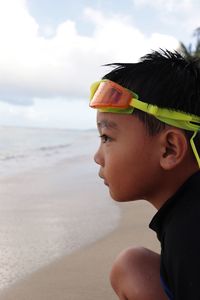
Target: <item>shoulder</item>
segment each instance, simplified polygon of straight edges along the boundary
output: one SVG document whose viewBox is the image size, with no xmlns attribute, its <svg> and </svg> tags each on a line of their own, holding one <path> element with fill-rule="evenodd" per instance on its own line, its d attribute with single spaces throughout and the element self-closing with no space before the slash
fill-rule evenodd
<svg viewBox="0 0 200 300">
<path fill-rule="evenodd" d="M 200 225 L 200 196 L 199 199 L 192 199 L 188 198 L 186 204 L 184 200 L 183 206 L 179 205 L 168 218 L 168 223 L 165 230 L 163 237 L 163 245 L 166 250 L 170 247 L 170 253 L 174 256 L 182 256 L 183 254 L 188 255 L 192 255 L 196 253 L 199 255 L 200 251 L 200 235 L 199 231 Z"/>
</svg>

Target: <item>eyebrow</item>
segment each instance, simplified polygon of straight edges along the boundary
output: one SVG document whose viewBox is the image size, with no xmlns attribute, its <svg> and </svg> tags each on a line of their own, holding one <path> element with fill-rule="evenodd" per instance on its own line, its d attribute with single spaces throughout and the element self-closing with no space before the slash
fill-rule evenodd
<svg viewBox="0 0 200 300">
<path fill-rule="evenodd" d="M 99 129 L 105 128 L 110 129 L 117 129 L 118 127 L 116 123 L 112 121 L 105 119 L 103 120 L 99 121 L 98 120 L 97 125 Z"/>
</svg>

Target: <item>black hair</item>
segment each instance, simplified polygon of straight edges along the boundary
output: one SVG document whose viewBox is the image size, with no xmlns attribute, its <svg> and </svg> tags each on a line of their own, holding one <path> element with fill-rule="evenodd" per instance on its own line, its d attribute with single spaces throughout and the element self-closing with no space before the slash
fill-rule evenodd
<svg viewBox="0 0 200 300">
<path fill-rule="evenodd" d="M 160 51 L 154 51 L 144 56 L 136 63 L 117 63 L 106 65 L 114 67 L 114 69 L 103 77 L 105 79 L 109 79 L 138 94 L 141 101 L 156 105 L 162 108 L 166 108 L 200 116 L 200 59 L 192 57 L 188 58 L 185 57 L 176 51 L 170 52 L 172 51 L 160 49 Z M 167 125 L 150 115 L 135 109 L 134 112 L 145 124 L 150 134 L 154 135 L 162 130 Z"/>
</svg>

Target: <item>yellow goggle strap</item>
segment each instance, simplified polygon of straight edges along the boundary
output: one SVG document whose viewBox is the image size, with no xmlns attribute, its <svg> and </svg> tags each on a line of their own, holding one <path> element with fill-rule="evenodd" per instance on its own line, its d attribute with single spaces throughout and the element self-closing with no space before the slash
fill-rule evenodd
<svg viewBox="0 0 200 300">
<path fill-rule="evenodd" d="M 161 121 L 169 125 L 183 129 L 191 131 L 199 131 L 200 129 L 200 117 L 194 115 L 188 114 L 181 112 L 176 111 L 157 107 L 157 106 L 146 103 L 141 101 L 137 99 L 132 99 L 130 105 L 135 107 L 136 108 L 152 115 Z"/>
<path fill-rule="evenodd" d="M 140 101 L 136 99 L 133 99 L 134 103 L 134 107 L 153 115 L 154 116 L 161 121 L 169 125 L 194 132 L 191 138 L 190 139 L 190 144 L 195 157 L 199 167 L 200 169 L 200 157 L 194 140 L 197 134 L 200 129 L 200 124 L 196 124 L 200 122 L 200 118 L 198 116 L 186 114 L 179 112 L 174 111 L 170 111 L 167 109 L 161 109 L 156 106 L 145 103 Z M 194 121 L 198 122 L 195 124 L 189 122 L 196 122 Z"/>
<path fill-rule="evenodd" d="M 200 169 L 200 158 L 195 144 L 194 139 L 196 136 L 198 132 L 196 131 L 195 131 L 192 136 L 190 140 L 190 144 L 192 148 L 194 154 L 199 167 Z"/>
</svg>

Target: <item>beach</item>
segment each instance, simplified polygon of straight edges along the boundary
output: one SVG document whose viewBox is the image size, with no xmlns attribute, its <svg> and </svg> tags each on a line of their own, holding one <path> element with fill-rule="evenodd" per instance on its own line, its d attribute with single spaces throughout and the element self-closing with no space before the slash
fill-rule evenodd
<svg viewBox="0 0 200 300">
<path fill-rule="evenodd" d="M 151 206 L 143 201 L 132 203 L 115 204 L 109 199 L 114 208 L 116 204 L 120 211 L 120 218 L 117 226 L 101 237 L 98 240 L 85 245 L 71 253 L 57 258 L 50 263 L 27 275 L 15 283 L 4 289 L 0 295 L 0 300 L 14 300 L 18 299 L 23 300 L 33 299 L 42 300 L 64 299 L 68 300 L 117 299 L 110 287 L 109 280 L 109 272 L 113 261 L 118 253 L 124 249 L 131 246 L 144 246 L 159 251 L 159 247 L 154 234 L 148 227 L 149 222 L 155 211 Z M 49 168 L 36 170 L 4 181 L 8 185 L 21 179 L 23 183 L 38 179 L 37 186 L 39 192 L 52 197 L 52 180 L 54 180 L 54 189 L 57 184 L 55 179 L 61 177 L 61 181 L 59 181 L 59 187 L 64 184 L 65 180 L 64 175 L 65 167 L 67 175 L 67 166 L 61 163 Z M 100 197 L 107 197 L 107 192 L 104 186 L 97 182 L 89 189 L 79 176 L 70 189 L 72 194 L 77 188 L 77 184 L 81 188 L 84 183 L 85 191 L 82 195 L 92 197 L 94 201 L 100 201 Z M 21 194 L 21 197 L 28 192 L 24 190 Z M 40 186 L 46 187 L 41 192 Z M 47 194 L 48 186 L 51 194 Z M 31 187 L 29 187 L 29 193 L 31 194 Z M 102 196 L 99 196 L 101 192 Z"/>
<path fill-rule="evenodd" d="M 144 201 L 138 201 L 134 203 L 117 203 L 111 199 L 107 188 L 98 177 L 98 167 L 92 162 L 92 156 L 96 145 L 94 141 L 94 134 L 86 133 L 80 145 L 75 142 L 67 157 L 49 163 L 49 154 L 47 163 L 27 169 L 23 167 L 20 173 L 0 177 L 0 243 L 1 247 L 0 258 L 0 300 L 27 300 L 31 299 L 44 300 L 80 300 L 117 299 L 109 284 L 109 273 L 115 257 L 124 249 L 131 246 L 143 246 L 159 252 L 159 246 L 155 234 L 147 227 L 156 210 L 149 204 Z"/>
</svg>

